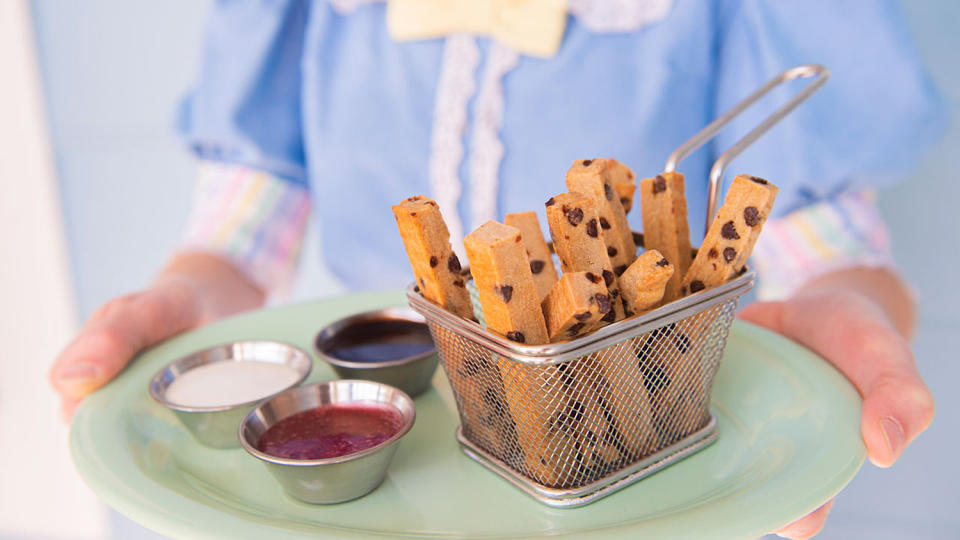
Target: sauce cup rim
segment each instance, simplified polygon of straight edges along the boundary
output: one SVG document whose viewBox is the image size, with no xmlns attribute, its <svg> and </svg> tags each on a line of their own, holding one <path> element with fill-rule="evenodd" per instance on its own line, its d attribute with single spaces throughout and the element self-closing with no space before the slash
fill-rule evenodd
<svg viewBox="0 0 960 540">
<path fill-rule="evenodd" d="M 346 328 L 352 325 L 363 323 L 400 321 L 423 325 L 429 332 L 429 328 L 424 317 L 409 307 L 401 306 L 392 306 L 357 313 L 334 321 L 320 329 L 315 336 L 313 342 L 313 350 L 317 356 L 333 366 L 362 370 L 369 370 L 400 366 L 416 362 L 437 354 L 435 343 L 428 351 L 392 360 L 376 362 L 358 362 L 345 360 L 327 353 L 322 344 L 330 343 Z"/>
<path fill-rule="evenodd" d="M 228 341 L 200 349 L 183 356 L 166 364 L 154 374 L 148 385 L 148 391 L 151 397 L 158 403 L 174 411 L 192 413 L 210 413 L 230 410 L 255 405 L 298 387 L 307 379 L 312 371 L 313 363 L 312 359 L 306 351 L 295 345 L 277 340 L 263 339 Z M 222 359 L 197 365 L 181 373 L 186 373 L 204 365 L 225 362 L 254 362 L 283 365 L 290 367 L 298 373 L 297 379 L 284 388 L 259 398 L 235 404 L 214 406 L 189 406 L 169 401 L 166 397 L 166 391 L 169 385 L 163 386 L 161 381 L 163 376 L 168 370 L 186 362 L 197 355 L 224 347 L 248 343 L 260 343 L 284 346 L 292 350 L 295 354 L 304 356 L 306 363 L 306 370 L 300 370 L 287 363 L 258 360 L 237 360 L 232 358 Z"/>
<path fill-rule="evenodd" d="M 329 465 L 351 461 L 376 453 L 396 443 L 412 429 L 416 419 L 416 412 L 414 403 L 411 397 L 398 388 L 378 382 L 360 379 L 335 379 L 337 380 L 322 381 L 289 389 L 263 401 L 247 414 L 241 421 L 238 428 L 238 437 L 242 448 L 254 457 L 268 463 L 279 465 L 301 467 Z M 315 459 L 302 459 L 286 458 L 266 453 L 259 450 L 248 439 L 244 434 L 244 429 L 261 409 L 274 399 L 287 392 L 305 391 L 313 387 L 337 385 L 345 383 L 363 383 L 381 386 L 395 390 L 409 406 L 410 414 L 406 415 L 403 411 L 397 410 L 403 422 L 398 432 L 386 440 L 369 448 L 335 457 Z M 389 406 L 395 409 L 389 402 L 365 400 L 341 402 L 345 404 L 366 404 L 373 403 Z M 311 409 L 302 409 L 293 414 L 299 413 Z M 331 406 L 331 404 L 319 405 L 322 406 Z"/>
</svg>

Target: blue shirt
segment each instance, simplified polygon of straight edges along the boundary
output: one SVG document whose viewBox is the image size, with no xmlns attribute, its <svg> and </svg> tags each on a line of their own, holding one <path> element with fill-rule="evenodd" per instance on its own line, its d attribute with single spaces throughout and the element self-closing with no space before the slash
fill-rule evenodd
<svg viewBox="0 0 960 540">
<path fill-rule="evenodd" d="M 907 171 L 944 128 L 945 109 L 920 65 L 895 2 L 676 0 L 666 18 L 628 33 L 593 33 L 571 15 L 559 52 L 549 60 L 524 56 L 502 79 L 504 106 L 500 136 L 504 149 L 497 195 L 497 214 L 541 209 L 545 199 L 565 190 L 564 173 L 575 158 L 614 157 L 632 167 L 640 177 L 657 175 L 671 151 L 724 111 L 782 70 L 802 63 L 823 63 L 833 74 L 826 87 L 748 150 L 729 170 L 768 178 L 781 188 L 774 214 L 786 212 L 841 191 L 881 186 Z M 410 269 L 389 206 L 413 194 L 431 194 L 428 168 L 435 101 L 445 39 L 397 43 L 387 35 L 385 3 L 362 4 L 350 14 L 341 15 L 326 2 L 288 1 L 218 2 L 210 18 L 198 82 L 181 107 L 180 128 L 200 158 L 250 166 L 309 187 L 328 265 L 351 288 L 400 287 L 410 281 Z M 788 85 L 739 117 L 712 143 L 683 162 L 694 244 L 703 229 L 707 173 L 714 159 L 798 89 Z M 470 229 L 470 175 L 466 158 L 459 165 L 463 189 L 458 212 Z M 488 39 L 478 38 L 481 52 L 477 85 L 491 49 Z M 467 152 L 475 142 L 468 128 L 463 141 Z M 641 229 L 639 211 L 630 215 L 634 229 Z M 474 108 L 468 107 L 467 126 L 472 125 Z"/>
</svg>

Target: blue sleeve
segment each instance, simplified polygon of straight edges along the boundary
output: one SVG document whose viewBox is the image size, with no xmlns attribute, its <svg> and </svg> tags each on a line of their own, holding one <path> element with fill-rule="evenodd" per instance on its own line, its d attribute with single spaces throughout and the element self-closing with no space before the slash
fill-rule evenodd
<svg viewBox="0 0 960 540">
<path fill-rule="evenodd" d="M 922 66 L 906 27 L 905 17 L 895 1 L 782 0 L 735 0 L 722 4 L 718 12 L 716 115 L 721 114 L 778 73 L 797 64 L 820 63 L 832 71 L 827 85 L 763 137 L 728 168 L 729 173 L 745 173 L 768 178 L 780 187 L 776 215 L 841 191 L 883 186 L 911 171 L 924 150 L 933 144 L 946 128 L 947 109 Z M 789 82 L 743 114 L 715 140 L 714 153 L 718 156 L 810 80 Z"/>
<path fill-rule="evenodd" d="M 301 125 L 301 58 L 309 6 L 307 2 L 293 0 L 277 1 L 263 0 L 242 2 L 223 0 L 214 5 L 207 25 L 196 84 L 181 104 L 178 121 L 181 134 L 199 158 L 252 167 L 301 184 L 306 182 L 304 150 Z"/>
</svg>

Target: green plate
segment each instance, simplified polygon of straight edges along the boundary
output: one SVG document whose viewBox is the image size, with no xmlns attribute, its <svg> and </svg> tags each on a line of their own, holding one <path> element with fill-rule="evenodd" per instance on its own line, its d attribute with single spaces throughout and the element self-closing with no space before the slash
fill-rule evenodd
<svg viewBox="0 0 960 540">
<path fill-rule="evenodd" d="M 311 339 L 321 326 L 349 313 L 406 302 L 402 292 L 350 296 L 244 314 L 177 337 L 146 352 L 114 382 L 83 401 L 72 424 L 70 442 L 74 463 L 89 486 L 110 506 L 147 527 L 173 537 L 288 538 L 311 536 L 362 538 L 381 536 L 484 537 L 517 537 L 536 536 L 754 538 L 810 512 L 840 491 L 853 478 L 866 456 L 860 435 L 860 398 L 844 377 L 820 357 L 779 336 L 740 321 L 734 325 L 714 388 L 712 406 L 719 422 L 719 439 L 714 445 L 612 496 L 578 509 L 552 509 L 535 501 L 464 455 L 454 439 L 457 418 L 448 386 L 438 370 L 433 389 L 416 399 L 417 423 L 400 446 L 385 483 L 367 497 L 339 505 L 317 506 L 296 502 L 284 494 L 262 464 L 239 449 L 217 451 L 197 444 L 170 412 L 153 402 L 147 392 L 148 379 L 166 363 L 200 348 L 232 340 L 261 338 L 285 341 L 311 351 Z M 325 364 L 316 363 L 311 381 L 336 377 Z"/>
</svg>

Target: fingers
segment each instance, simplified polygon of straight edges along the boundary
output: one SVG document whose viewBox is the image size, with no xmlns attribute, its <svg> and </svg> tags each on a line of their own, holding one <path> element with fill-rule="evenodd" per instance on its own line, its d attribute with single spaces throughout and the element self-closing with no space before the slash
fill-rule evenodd
<svg viewBox="0 0 960 540">
<path fill-rule="evenodd" d="M 821 531 L 835 500 L 832 499 L 825 504 L 806 516 L 774 532 L 777 536 L 798 540 L 804 540 L 813 537 Z"/>
<path fill-rule="evenodd" d="M 932 395 L 918 375 L 914 373 L 894 373 L 881 379 L 873 385 L 863 403 L 861 431 L 871 462 L 880 467 L 889 467 L 899 458 L 906 446 L 928 427 L 933 419 L 935 406 Z"/>
<path fill-rule="evenodd" d="M 878 466 L 887 467 L 899 458 L 906 446 L 929 426 L 934 414 L 934 399 L 917 371 L 914 357 L 908 343 L 895 329 L 879 308 L 858 294 L 833 292 L 806 295 L 786 302 L 756 303 L 744 309 L 740 315 L 744 319 L 776 331 L 812 349 L 835 365 L 855 386 L 863 399 L 861 431 L 870 460 Z"/>
<path fill-rule="evenodd" d="M 114 300 L 98 311 L 77 337 L 57 358 L 50 373 L 51 383 L 64 398 L 77 400 L 97 389 L 117 375 L 138 352 L 147 347 L 195 325 L 199 318 L 196 300 L 191 297 L 192 290 L 175 284 L 156 287 L 148 291 Z"/>
</svg>

